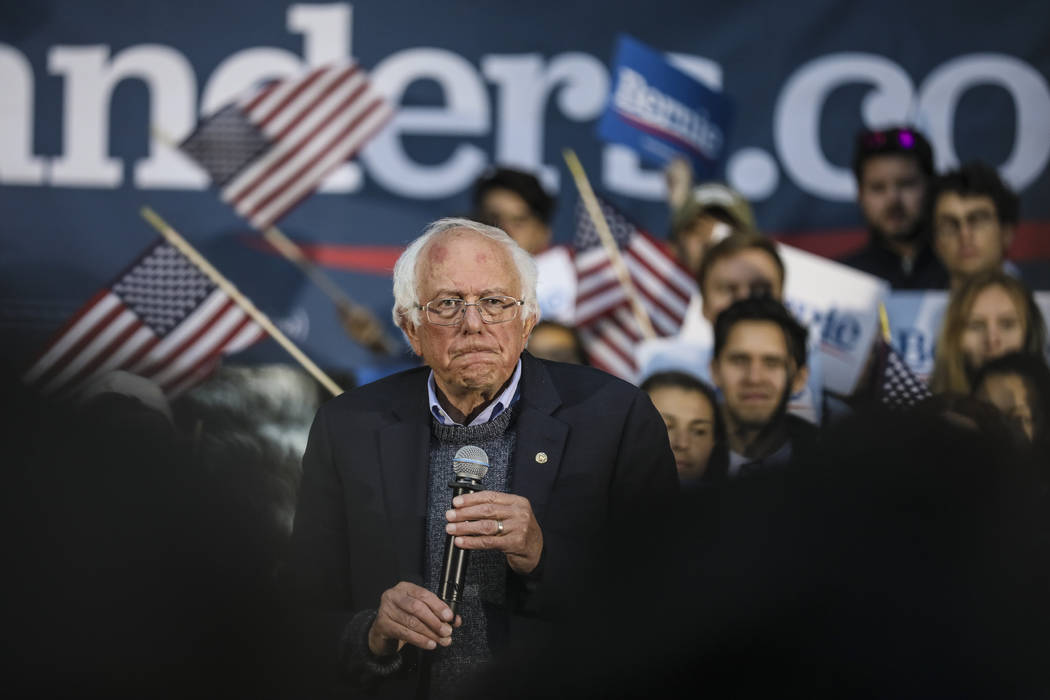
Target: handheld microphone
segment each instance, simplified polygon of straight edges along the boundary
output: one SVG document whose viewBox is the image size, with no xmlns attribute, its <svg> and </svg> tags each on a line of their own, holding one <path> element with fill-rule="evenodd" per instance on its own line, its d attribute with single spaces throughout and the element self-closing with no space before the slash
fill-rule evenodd
<svg viewBox="0 0 1050 700">
<path fill-rule="evenodd" d="M 484 450 L 470 444 L 459 449 L 453 460 L 454 477 L 448 484 L 453 490 L 453 498 L 469 492 L 475 492 L 482 489 L 480 482 L 487 472 L 489 467 L 488 457 Z M 454 616 L 458 604 L 462 599 L 462 588 L 465 580 L 468 552 L 454 545 L 454 535 L 447 536 L 442 574 L 439 592 L 439 596 L 451 609 Z"/>
</svg>

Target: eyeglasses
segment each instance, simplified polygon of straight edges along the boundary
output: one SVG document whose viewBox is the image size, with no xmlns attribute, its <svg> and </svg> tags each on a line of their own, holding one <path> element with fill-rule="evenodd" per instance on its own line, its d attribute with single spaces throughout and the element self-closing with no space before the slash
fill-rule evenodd
<svg viewBox="0 0 1050 700">
<path fill-rule="evenodd" d="M 477 308 L 482 321 L 487 324 L 496 324 L 509 322 L 517 317 L 519 308 L 526 302 L 507 296 L 497 295 L 481 298 L 477 302 L 467 303 L 464 299 L 456 298 L 443 298 L 435 299 L 423 305 L 416 305 L 420 309 L 425 309 L 427 320 L 434 325 L 449 326 L 460 325 L 465 315 L 467 307 L 473 306 Z"/>
</svg>

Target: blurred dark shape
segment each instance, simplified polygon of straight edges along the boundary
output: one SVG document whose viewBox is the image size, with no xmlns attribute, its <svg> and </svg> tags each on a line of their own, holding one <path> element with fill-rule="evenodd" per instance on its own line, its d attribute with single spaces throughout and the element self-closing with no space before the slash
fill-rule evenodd
<svg viewBox="0 0 1050 700">
<path fill-rule="evenodd" d="M 480 697 L 535 697 L 610 698 L 691 697 L 964 698 L 1047 697 L 1050 689 L 1044 666 L 1050 647 L 1050 611 L 1048 607 L 1047 512 L 1011 447 L 933 409 L 909 412 L 865 411 L 844 419 L 816 460 L 795 471 L 776 472 L 691 493 L 674 528 L 653 532 L 640 522 L 636 539 L 622 543 L 620 566 L 608 575 L 608 584 L 542 643 L 497 662 Z M 950 412 L 966 414 L 968 404 L 957 404 Z"/>
<path fill-rule="evenodd" d="M 1042 357 L 1025 353 L 1011 353 L 985 363 L 974 379 L 974 396 L 993 404 L 1018 432 L 1022 433 L 1029 448 L 1031 458 L 1050 487 L 1050 368 Z"/>
<path fill-rule="evenodd" d="M 281 525 L 273 522 L 273 503 L 294 498 L 294 481 L 265 478 L 259 472 L 270 460 L 235 436 L 209 437 L 195 442 L 180 432 L 165 413 L 128 394 L 105 390 L 77 401 L 59 402 L 32 394 L 16 383 L 5 384 L 3 434 L 8 451 L 4 508 L 8 579 L 13 585 L 4 605 L 5 690 L 15 697 L 277 697 L 285 694 L 288 668 L 281 613 L 272 584 Z"/>
<path fill-rule="evenodd" d="M 590 364 L 578 333 L 574 327 L 548 320 L 541 320 L 534 326 L 527 345 L 528 352 L 538 358 L 561 362 L 586 365 Z"/>
</svg>

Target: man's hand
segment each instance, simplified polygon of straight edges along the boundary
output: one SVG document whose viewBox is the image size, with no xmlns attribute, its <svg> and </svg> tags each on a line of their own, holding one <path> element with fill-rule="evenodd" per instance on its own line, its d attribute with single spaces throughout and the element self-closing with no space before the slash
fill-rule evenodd
<svg viewBox="0 0 1050 700">
<path fill-rule="evenodd" d="M 538 565 L 543 548 L 543 536 L 528 500 L 520 496 L 492 491 L 463 494 L 453 499 L 453 509 L 446 512 L 447 525 L 446 532 L 455 536 L 455 544 L 463 549 L 471 550 L 499 550 L 506 554 L 508 564 L 515 573 L 528 574 Z"/>
<path fill-rule="evenodd" d="M 681 208 L 688 200 L 693 183 L 693 174 L 691 164 L 685 159 L 681 157 L 676 157 L 665 167 L 664 174 L 667 187 L 667 201 L 672 213 Z"/>
<path fill-rule="evenodd" d="M 403 581 L 383 592 L 377 614 L 368 634 L 368 644 L 372 653 L 378 656 L 388 656 L 400 650 L 407 643 L 429 650 L 435 649 L 437 645 L 450 646 L 453 628 L 463 624 L 459 615 L 453 617 L 450 607 L 433 593 L 415 584 Z"/>
</svg>

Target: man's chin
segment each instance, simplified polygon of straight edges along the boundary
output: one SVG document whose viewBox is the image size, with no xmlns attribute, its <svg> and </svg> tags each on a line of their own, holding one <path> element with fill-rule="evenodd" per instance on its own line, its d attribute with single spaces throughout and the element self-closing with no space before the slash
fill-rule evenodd
<svg viewBox="0 0 1050 700">
<path fill-rule="evenodd" d="M 890 229 L 876 228 L 875 233 L 881 238 L 885 240 L 901 243 L 908 243 L 916 240 L 921 237 L 922 229 L 918 227 L 912 227 L 903 229 L 898 227 L 894 227 Z"/>
<path fill-rule="evenodd" d="M 734 416 L 737 427 L 743 430 L 750 431 L 760 430 L 770 423 L 774 418 L 774 412 L 759 413 L 754 411 L 746 411 Z"/>
</svg>

